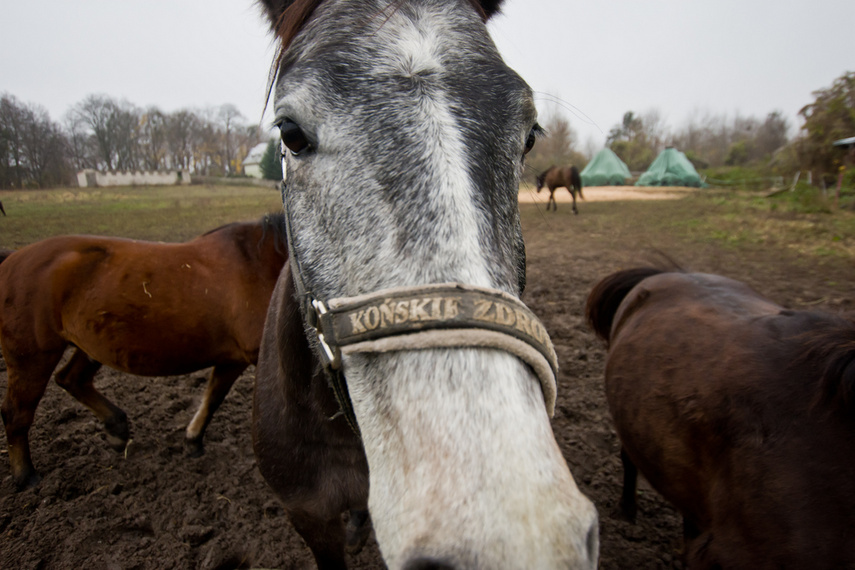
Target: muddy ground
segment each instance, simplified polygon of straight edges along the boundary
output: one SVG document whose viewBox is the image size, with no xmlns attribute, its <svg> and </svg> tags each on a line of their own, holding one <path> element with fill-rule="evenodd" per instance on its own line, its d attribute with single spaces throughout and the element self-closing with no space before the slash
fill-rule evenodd
<svg viewBox="0 0 855 570">
<path fill-rule="evenodd" d="M 206 455 L 195 460 L 184 457 L 182 434 L 202 393 L 204 373 L 168 378 L 143 378 L 102 369 L 95 382 L 105 395 L 129 412 L 133 440 L 123 455 L 108 448 L 101 428 L 91 413 L 51 382 L 38 410 L 31 436 L 34 461 L 44 478 L 39 487 L 16 493 L 11 482 L 5 448 L 0 453 L 0 568 L 130 569 L 314 568 L 311 556 L 284 516 L 281 508 L 257 471 L 251 448 L 250 415 L 253 368 L 240 378 L 208 430 Z M 582 319 L 583 302 L 594 283 L 612 271 L 651 260 L 651 246 L 661 248 L 693 269 L 724 274 L 746 281 L 779 302 L 795 308 L 809 306 L 836 310 L 853 308 L 851 295 L 841 295 L 839 283 L 854 283 L 855 269 L 839 265 L 816 272 L 794 256 L 739 252 L 713 245 L 697 246 L 654 236 L 640 241 L 637 232 L 596 225 L 594 204 L 582 204 L 580 217 L 572 217 L 563 203 L 557 215 L 525 205 L 523 219 L 528 250 L 528 288 L 523 298 L 544 321 L 557 348 L 561 369 L 554 432 L 580 488 L 598 505 L 601 522 L 601 568 L 679 568 L 680 520 L 673 510 L 643 483 L 637 524 L 626 523 L 614 516 L 621 478 L 617 438 L 611 426 L 602 390 L 603 350 Z M 374 543 L 350 561 L 352 568 L 382 568 L 382 562 Z M 627 209 L 627 224 L 644 224 L 632 214 L 630 202 L 613 206 Z M 0 390 L 5 391 L 6 369 L 0 360 Z"/>
</svg>

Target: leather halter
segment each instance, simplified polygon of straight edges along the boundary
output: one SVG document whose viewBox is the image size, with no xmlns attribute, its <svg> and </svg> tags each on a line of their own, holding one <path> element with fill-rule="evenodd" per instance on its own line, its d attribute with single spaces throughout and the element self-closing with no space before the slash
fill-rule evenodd
<svg viewBox="0 0 855 570">
<path fill-rule="evenodd" d="M 548 414 L 552 417 L 556 400 L 557 356 L 544 326 L 529 308 L 515 297 L 498 290 L 456 283 L 448 283 L 387 289 L 364 295 L 323 300 L 318 298 L 306 288 L 300 262 L 294 251 L 290 215 L 285 197 L 286 184 L 283 179 L 281 188 L 292 277 L 306 325 L 317 337 L 316 352 L 325 370 L 342 412 L 356 435 L 360 433 L 345 380 L 342 355 L 437 348 L 487 348 L 503 350 L 516 356 L 530 366 L 539 378 Z"/>
</svg>

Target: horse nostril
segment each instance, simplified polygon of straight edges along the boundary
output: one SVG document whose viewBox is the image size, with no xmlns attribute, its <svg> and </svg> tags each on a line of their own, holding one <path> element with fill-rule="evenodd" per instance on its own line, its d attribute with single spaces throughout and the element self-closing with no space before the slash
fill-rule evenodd
<svg viewBox="0 0 855 570">
<path fill-rule="evenodd" d="M 403 570 L 455 570 L 455 566 L 447 561 L 424 557 L 417 557 L 406 562 L 403 567 Z"/>
</svg>

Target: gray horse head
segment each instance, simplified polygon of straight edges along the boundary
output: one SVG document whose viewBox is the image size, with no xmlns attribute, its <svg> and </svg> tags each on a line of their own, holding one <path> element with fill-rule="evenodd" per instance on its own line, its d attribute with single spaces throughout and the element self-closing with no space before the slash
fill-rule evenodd
<svg viewBox="0 0 855 570">
<path fill-rule="evenodd" d="M 283 195 L 291 226 L 291 248 L 306 289 L 319 299 L 350 297 L 387 289 L 451 282 L 492 289 L 518 296 L 524 284 L 525 260 L 517 199 L 520 173 L 539 127 L 531 90 L 502 60 L 487 31 L 485 21 L 498 10 L 500 1 L 440 0 L 299 0 L 263 3 L 284 46 L 278 59 L 272 100 L 287 169 L 287 190 Z M 597 563 L 597 516 L 592 504 L 578 489 L 553 436 L 540 385 L 531 368 L 514 355 L 495 348 L 431 348 L 345 355 L 343 365 L 370 472 L 369 505 L 378 542 L 389 568 L 595 568 Z"/>
</svg>

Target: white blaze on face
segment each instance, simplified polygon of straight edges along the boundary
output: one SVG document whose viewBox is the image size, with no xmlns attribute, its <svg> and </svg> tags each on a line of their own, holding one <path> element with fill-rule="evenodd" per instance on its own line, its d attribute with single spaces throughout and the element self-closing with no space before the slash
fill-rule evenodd
<svg viewBox="0 0 855 570">
<path fill-rule="evenodd" d="M 425 167 L 421 191 L 423 196 L 429 196 L 431 210 L 441 216 L 431 222 L 437 233 L 430 258 L 439 261 L 436 271 L 453 274 L 461 282 L 488 287 L 492 285 L 479 238 L 479 220 L 473 195 L 475 188 L 469 174 L 467 152 L 460 134 L 461 129 L 450 109 L 452 103 L 440 89 L 440 78 L 444 72 L 441 54 L 464 48 L 454 45 L 454 40 L 437 32 L 450 27 L 441 20 L 453 17 L 446 14 L 424 11 L 416 22 L 396 13 L 378 30 L 379 44 L 386 49 L 372 69 L 372 73 L 384 77 L 402 77 L 426 84 L 423 92 L 413 96 L 412 116 L 409 128 L 408 139 L 421 142 L 417 147 L 424 155 L 416 157 Z M 402 264 L 402 273 L 427 275 L 429 280 L 439 281 L 448 279 L 443 275 L 431 276 L 431 266 L 425 266 L 426 256 L 415 255 L 410 259 L 401 259 L 391 249 L 384 254 Z"/>
<path fill-rule="evenodd" d="M 588 559 L 590 541 L 596 542 L 596 510 L 577 488 L 552 433 L 539 382 L 526 365 L 512 355 L 495 350 L 458 349 L 454 350 L 417 350 L 377 355 L 356 355 L 345 358 L 350 394 L 363 436 L 370 473 L 369 503 L 383 556 L 390 568 L 399 568 L 419 556 L 486 568 L 594 568 L 597 554 Z M 421 141 L 414 147 L 425 155 L 416 157 L 425 167 L 419 197 L 429 196 L 431 211 L 441 217 L 432 221 L 431 253 L 402 257 L 395 250 L 394 240 L 383 241 L 375 259 L 396 260 L 382 265 L 392 274 L 442 281 L 449 275 L 469 284 L 493 287 L 479 236 L 479 218 L 465 145 L 447 94 L 442 93 L 443 56 L 465 50 L 446 34 L 440 36 L 438 19 L 455 17 L 425 10 L 416 21 L 394 14 L 376 34 L 383 51 L 371 70 L 379 77 L 411 78 L 415 87 L 409 110 L 415 113 L 406 126 L 406 140 Z M 443 30 L 454 29 L 446 20 Z"/>
</svg>

